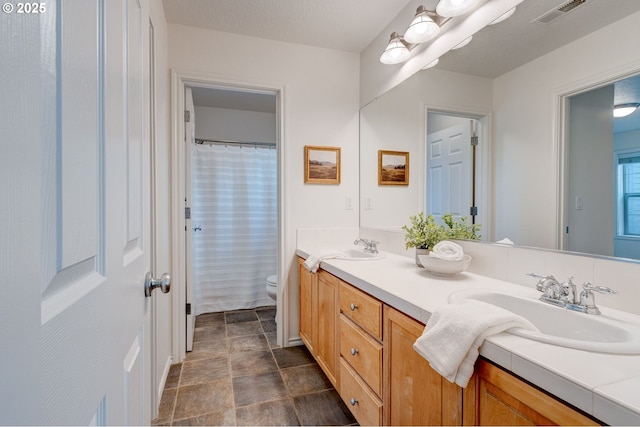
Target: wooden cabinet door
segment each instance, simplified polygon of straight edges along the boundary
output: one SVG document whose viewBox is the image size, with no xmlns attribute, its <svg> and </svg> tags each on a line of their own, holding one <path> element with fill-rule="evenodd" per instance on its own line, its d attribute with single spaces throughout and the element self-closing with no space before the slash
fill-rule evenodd
<svg viewBox="0 0 640 427">
<path fill-rule="evenodd" d="M 319 270 L 317 277 L 317 308 L 316 339 L 314 346 L 316 359 L 333 385 L 337 388 L 337 380 L 339 353 L 338 308 L 338 291 L 340 280 L 334 276 L 328 273 L 323 270 Z"/>
<path fill-rule="evenodd" d="M 300 337 L 312 354 L 314 354 L 315 331 L 314 320 L 317 316 L 314 311 L 317 287 L 316 281 L 317 275 L 312 273 L 303 266 L 304 260 L 301 258 L 298 259 L 299 271 L 299 331 Z"/>
<path fill-rule="evenodd" d="M 476 400 L 465 401 L 464 411 L 475 414 L 475 419 L 465 416 L 465 423 L 477 425 L 598 425 L 598 423 L 561 402 L 496 366 L 482 359 L 476 363 Z"/>
<path fill-rule="evenodd" d="M 460 425 L 462 421 L 462 389 L 454 384 L 450 383 L 430 367 L 428 362 L 413 349 L 413 343 L 423 333 L 424 325 L 392 308 L 385 305 L 384 310 L 384 419 L 385 425 Z"/>
</svg>

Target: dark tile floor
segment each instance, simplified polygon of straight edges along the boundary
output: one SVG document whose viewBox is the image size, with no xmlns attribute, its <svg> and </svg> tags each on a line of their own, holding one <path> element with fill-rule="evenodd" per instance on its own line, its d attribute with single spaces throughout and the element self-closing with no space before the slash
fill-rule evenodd
<svg viewBox="0 0 640 427">
<path fill-rule="evenodd" d="M 304 346 L 298 347 L 279 348 L 276 344 L 275 308 L 266 307 L 250 310 L 203 314 L 197 317 L 193 351 L 188 353 L 184 363 L 172 365 L 163 393 L 158 417 L 152 421 L 154 425 L 354 425 L 355 420 L 313 358 Z"/>
</svg>

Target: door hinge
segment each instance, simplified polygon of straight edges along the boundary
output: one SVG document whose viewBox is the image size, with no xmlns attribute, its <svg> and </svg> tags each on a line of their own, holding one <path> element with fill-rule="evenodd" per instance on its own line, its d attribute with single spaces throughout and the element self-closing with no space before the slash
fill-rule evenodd
<svg viewBox="0 0 640 427">
<path fill-rule="evenodd" d="M 191 208 L 189 207 L 185 207 L 185 219 L 191 219 Z"/>
<path fill-rule="evenodd" d="M 189 110 L 185 110 L 184 113 L 184 119 L 185 123 L 189 123 L 190 121 L 190 112 Z"/>
<path fill-rule="evenodd" d="M 477 146 L 478 144 L 479 139 L 478 136 L 473 136 L 470 138 L 470 142 L 471 146 Z"/>
<path fill-rule="evenodd" d="M 191 305 L 192 304 L 188 303 L 186 305 L 186 315 L 191 315 Z"/>
<path fill-rule="evenodd" d="M 471 216 L 475 216 L 478 215 L 478 210 L 477 206 L 474 206 L 470 207 L 470 214 Z"/>
</svg>

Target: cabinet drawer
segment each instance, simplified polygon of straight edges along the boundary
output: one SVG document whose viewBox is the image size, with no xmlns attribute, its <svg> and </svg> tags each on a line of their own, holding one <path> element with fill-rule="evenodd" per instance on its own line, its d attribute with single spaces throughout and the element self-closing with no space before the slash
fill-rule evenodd
<svg viewBox="0 0 640 427">
<path fill-rule="evenodd" d="M 348 284 L 341 282 L 339 292 L 340 308 L 341 312 L 371 334 L 377 340 L 382 341 L 382 303 L 376 299 Z"/>
<path fill-rule="evenodd" d="M 382 356 L 383 358 L 382 346 L 343 315 L 340 315 L 340 354 L 354 369 L 378 396 L 382 396 Z"/>
<path fill-rule="evenodd" d="M 380 399 L 372 393 L 356 373 L 342 357 L 340 363 L 340 394 L 343 400 L 354 416 L 360 425 L 382 425 L 382 403 Z"/>
</svg>

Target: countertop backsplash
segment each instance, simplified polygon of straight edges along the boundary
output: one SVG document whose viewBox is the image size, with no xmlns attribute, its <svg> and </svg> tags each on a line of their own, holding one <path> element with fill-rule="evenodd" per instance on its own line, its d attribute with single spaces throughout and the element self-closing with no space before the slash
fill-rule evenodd
<svg viewBox="0 0 640 427">
<path fill-rule="evenodd" d="M 616 260 L 572 253 L 481 242 L 459 241 L 465 252 L 473 257 L 468 271 L 492 278 L 503 280 L 529 287 L 535 287 L 537 280 L 525 274 L 529 273 L 552 274 L 561 282 L 573 276 L 573 282 L 580 288 L 584 282 L 605 286 L 615 289 L 618 293 L 614 295 L 596 295 L 596 304 L 602 305 L 640 315 L 640 267 L 640 262 Z M 376 228 L 352 228 L 300 229 L 297 232 L 297 247 L 343 247 L 352 245 L 354 240 L 359 237 L 378 241 L 379 250 L 413 258 L 415 253 L 414 249 L 405 250 L 404 231 L 399 228 L 378 229 Z"/>
</svg>

